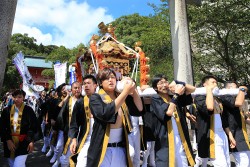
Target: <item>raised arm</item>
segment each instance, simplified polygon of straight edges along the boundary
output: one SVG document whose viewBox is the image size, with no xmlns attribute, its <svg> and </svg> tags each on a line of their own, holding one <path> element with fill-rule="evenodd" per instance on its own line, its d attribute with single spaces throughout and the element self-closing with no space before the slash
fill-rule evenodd
<svg viewBox="0 0 250 167">
<path fill-rule="evenodd" d="M 134 102 L 137 108 L 140 112 L 143 110 L 143 106 L 142 101 L 136 88 L 135 88 L 132 95 Z"/>
<path fill-rule="evenodd" d="M 247 91 L 247 87 L 243 86 L 240 86 L 239 88 L 240 90 L 236 98 L 235 102 L 235 106 L 237 107 L 241 107 L 243 104 L 245 100 L 245 92 Z M 244 90 L 246 91 L 241 91 Z"/>
<path fill-rule="evenodd" d="M 207 88 L 206 86 L 206 102 L 207 110 L 212 111 L 214 111 L 214 102 L 213 91 L 212 93 L 213 88 L 208 86 Z"/>
<path fill-rule="evenodd" d="M 185 94 L 188 95 L 194 92 L 196 88 L 196 87 L 193 86 L 189 84 L 186 84 L 185 87 Z"/>
</svg>

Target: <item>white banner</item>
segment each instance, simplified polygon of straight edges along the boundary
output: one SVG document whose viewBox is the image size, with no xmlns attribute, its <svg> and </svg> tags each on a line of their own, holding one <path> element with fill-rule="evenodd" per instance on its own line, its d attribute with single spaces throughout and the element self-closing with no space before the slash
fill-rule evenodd
<svg viewBox="0 0 250 167">
<path fill-rule="evenodd" d="M 42 91 L 44 89 L 43 87 L 38 85 L 34 85 L 34 82 L 30 73 L 24 61 L 24 57 L 22 53 L 23 52 L 19 52 L 13 60 L 14 63 L 19 72 L 23 79 L 23 87 L 22 89 L 26 92 L 26 96 L 35 96 L 37 98 L 39 97 L 39 93 L 36 91 Z"/>
<path fill-rule="evenodd" d="M 23 81 L 23 85 L 22 89 L 26 92 L 26 98 L 28 98 L 28 96 L 35 96 L 37 100 L 39 97 L 39 93 L 32 89 L 32 86 L 33 86 L 35 85 L 33 85 L 31 86 L 31 85 L 26 82 L 25 81 L 24 79 Z"/>
<path fill-rule="evenodd" d="M 66 83 L 66 79 L 67 67 L 67 62 L 63 63 L 62 64 L 60 63 L 54 65 L 55 77 L 55 86 L 56 88 L 60 85 L 64 83 Z"/>
<path fill-rule="evenodd" d="M 14 63 L 20 74 L 25 82 L 29 84 L 33 84 L 33 80 L 31 75 L 28 70 L 27 66 L 25 65 L 24 58 L 23 54 L 20 51 L 13 60 Z"/>
</svg>

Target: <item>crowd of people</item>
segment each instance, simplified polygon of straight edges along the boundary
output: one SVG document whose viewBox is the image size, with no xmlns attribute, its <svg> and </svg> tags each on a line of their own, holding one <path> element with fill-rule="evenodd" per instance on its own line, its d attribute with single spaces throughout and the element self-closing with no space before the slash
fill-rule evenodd
<svg viewBox="0 0 250 167">
<path fill-rule="evenodd" d="M 197 89 L 193 86 L 178 80 L 170 82 L 166 76 L 161 74 L 154 76 L 151 81 L 152 85 L 144 85 L 140 87 L 141 92 L 151 86 L 157 93 L 149 97 L 140 97 L 135 81 L 127 76 L 123 78 L 124 87 L 119 93 L 116 89 L 117 81 L 116 72 L 108 68 L 103 68 L 96 76 L 90 75 L 84 75 L 82 84 L 77 81 L 72 83 L 70 91 L 65 83 L 48 92 L 42 91 L 38 100 L 32 98 L 24 103 L 26 93 L 20 89 L 14 91 L 5 106 L 1 114 L 0 132 L 4 148 L 4 155 L 8 160 L 10 167 L 24 167 L 28 154 L 34 150 L 34 142 L 43 138 L 43 147 L 41 151 L 50 157 L 50 162 L 53 167 L 59 166 L 64 167 L 72 166 L 83 167 L 118 167 L 145 167 L 149 166 L 164 167 L 206 166 L 209 160 L 215 167 L 227 167 L 231 166 L 229 153 L 231 153 L 235 159 L 236 166 L 245 167 L 250 167 L 250 145 L 247 133 L 246 124 L 250 124 L 250 113 L 242 107 L 245 101 L 245 95 L 248 87 L 242 85 L 238 86 L 236 82 L 225 82 L 225 89 L 238 89 L 238 95 L 226 94 L 218 97 L 213 95 L 213 91 L 217 86 L 217 78 L 213 76 L 206 76 L 201 80 L 201 85 L 206 90 L 204 94 L 197 95 L 192 97 L 192 93 Z M 188 124 L 189 120 L 195 132 L 193 139 L 193 145 L 191 144 Z M 196 156 L 193 152 L 197 150 Z"/>
</svg>

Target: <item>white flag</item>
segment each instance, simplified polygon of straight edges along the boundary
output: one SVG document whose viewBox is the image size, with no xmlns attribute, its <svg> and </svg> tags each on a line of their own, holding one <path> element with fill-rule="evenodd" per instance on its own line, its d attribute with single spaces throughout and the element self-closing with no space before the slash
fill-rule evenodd
<svg viewBox="0 0 250 167">
<path fill-rule="evenodd" d="M 43 86 L 35 85 L 35 84 L 29 71 L 24 61 L 24 57 L 22 53 L 23 52 L 19 52 L 13 60 L 14 63 L 19 72 L 23 79 L 23 87 L 22 89 L 26 92 L 26 96 L 35 96 L 37 99 L 39 96 L 39 95 L 38 91 L 42 91 L 44 89 Z"/>
<path fill-rule="evenodd" d="M 23 81 L 23 88 L 22 86 L 23 91 L 27 92 L 26 93 L 26 97 L 24 98 L 27 98 L 29 96 L 35 96 L 37 100 L 39 97 L 39 93 L 33 89 L 32 90 L 33 86 L 32 88 L 33 85 L 28 84 L 24 79 Z"/>
<path fill-rule="evenodd" d="M 25 82 L 29 84 L 33 84 L 33 80 L 31 75 L 29 71 L 28 70 L 27 66 L 26 66 L 24 61 L 24 57 L 22 53 L 23 52 L 19 52 L 13 60 L 14 63 L 20 74 Z"/>
<path fill-rule="evenodd" d="M 64 83 L 66 83 L 66 79 L 67 67 L 67 62 L 63 63 L 62 64 L 60 63 L 54 65 L 55 77 L 55 86 L 56 88 L 60 85 Z"/>
</svg>

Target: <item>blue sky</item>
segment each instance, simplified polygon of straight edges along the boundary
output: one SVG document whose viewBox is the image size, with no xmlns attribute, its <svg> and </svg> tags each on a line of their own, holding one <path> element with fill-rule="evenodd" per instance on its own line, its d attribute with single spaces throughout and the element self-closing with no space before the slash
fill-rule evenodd
<svg viewBox="0 0 250 167">
<path fill-rule="evenodd" d="M 160 0 L 86 0 L 87 3 L 94 7 L 99 7 L 101 6 L 107 9 L 107 14 L 111 14 L 112 15 L 116 18 L 121 17 L 119 16 L 126 15 L 136 13 L 147 16 L 148 15 L 151 13 L 153 13 L 153 8 L 147 5 L 149 3 L 159 4 L 160 2 Z"/>
<path fill-rule="evenodd" d="M 43 43 L 43 45 L 48 45 L 53 44 L 58 46 L 63 45 L 69 48 L 76 47 L 80 43 L 87 44 L 90 39 L 90 37 L 98 31 L 97 26 L 100 22 L 108 23 L 121 16 L 136 13 L 146 16 L 154 13 L 152 7 L 148 6 L 148 3 L 153 3 L 157 5 L 161 4 L 160 0 L 34 0 L 22 0 L 18 1 L 14 23 L 13 29 L 12 33 L 27 33 L 30 37 L 34 37 L 37 41 L 38 44 Z"/>
</svg>

